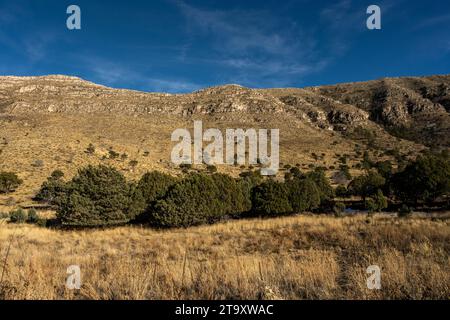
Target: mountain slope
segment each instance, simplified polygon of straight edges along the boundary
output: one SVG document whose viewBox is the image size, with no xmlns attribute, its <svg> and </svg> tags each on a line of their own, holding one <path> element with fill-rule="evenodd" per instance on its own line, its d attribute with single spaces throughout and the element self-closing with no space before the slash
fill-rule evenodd
<svg viewBox="0 0 450 320">
<path fill-rule="evenodd" d="M 450 134 L 450 76 L 385 79 L 367 82 L 298 89 L 253 89 L 232 85 L 209 88 L 188 94 L 145 93 L 137 91 L 113 89 L 76 78 L 59 75 L 39 77 L 0 77 L 0 170 L 17 171 L 25 183 L 12 196 L 0 195 L 0 204 L 28 201 L 53 169 L 61 169 L 70 177 L 80 167 L 90 163 L 102 163 L 118 167 L 131 178 L 136 178 L 147 170 L 156 169 L 180 175 L 179 169 L 170 162 L 171 149 L 174 144 L 170 139 L 172 131 L 178 128 L 193 128 L 193 120 L 203 120 L 204 128 L 280 128 L 280 156 L 282 164 L 299 165 L 302 170 L 308 170 L 313 166 L 324 166 L 330 169 L 330 176 L 339 166 L 342 155 L 346 155 L 353 174 L 357 174 L 362 152 L 366 150 L 377 160 L 393 159 L 392 154 L 413 157 L 428 145 L 448 147 Z M 249 168 L 219 166 L 220 171 L 236 174 Z M 95 153 L 86 153 L 89 143 L 95 146 Z M 120 157 L 111 157 L 111 150 L 118 153 Z"/>
</svg>

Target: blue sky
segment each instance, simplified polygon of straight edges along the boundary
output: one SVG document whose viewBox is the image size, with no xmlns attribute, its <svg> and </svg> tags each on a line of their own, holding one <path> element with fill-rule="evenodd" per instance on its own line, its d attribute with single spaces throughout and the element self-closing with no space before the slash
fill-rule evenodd
<svg viewBox="0 0 450 320">
<path fill-rule="evenodd" d="M 113 87 L 147 91 L 188 92 L 204 87 L 229 83 L 235 83 L 251 87 L 298 87 L 359 81 L 395 76 L 413 76 L 450 73 L 450 0 L 421 1 L 393 0 L 374 1 L 346 0 L 323 1 L 319 0 L 216 0 L 202 1 L 172 0 L 120 1 L 48 0 L 30 1 L 22 0 L 8 1 L 0 0 L 0 75 L 31 75 L 64 74 L 78 76 L 91 81 Z M 368 30 L 366 26 L 366 8 L 373 3 L 381 7 L 382 14 L 382 30 Z M 74 3 L 81 8 L 81 30 L 70 31 L 66 27 L 66 8 Z"/>
</svg>

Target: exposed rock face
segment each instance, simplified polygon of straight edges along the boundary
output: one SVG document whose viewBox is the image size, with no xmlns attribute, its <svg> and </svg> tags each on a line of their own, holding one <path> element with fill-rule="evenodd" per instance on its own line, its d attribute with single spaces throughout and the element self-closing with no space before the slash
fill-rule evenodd
<svg viewBox="0 0 450 320">
<path fill-rule="evenodd" d="M 254 114 L 269 114 L 275 117 L 280 113 L 290 114 L 294 119 L 306 122 L 317 128 L 329 130 L 346 130 L 352 127 L 365 125 L 372 121 L 387 128 L 410 128 L 415 134 L 412 138 L 417 141 L 432 142 L 436 140 L 448 146 L 450 122 L 449 116 L 450 106 L 450 76 L 436 76 L 420 78 L 408 78 L 388 79 L 366 82 L 300 89 L 251 89 L 236 85 L 230 85 L 208 88 L 188 94 L 147 93 L 129 90 L 114 89 L 99 85 L 74 77 L 56 75 L 40 77 L 0 77 L 0 113 L 8 114 L 35 113 L 68 113 L 72 114 L 105 113 L 136 115 L 161 113 L 190 117 L 195 115 Z"/>
<path fill-rule="evenodd" d="M 401 125 L 405 125 L 412 120 L 412 117 L 420 113 L 441 113 L 445 112 L 445 108 L 434 102 L 407 88 L 403 88 L 394 84 L 385 83 L 374 95 L 372 114 L 375 119 L 388 125 L 394 126 Z"/>
<path fill-rule="evenodd" d="M 330 123 L 335 124 L 340 124 L 353 125 L 366 122 L 369 117 L 368 113 L 361 110 L 340 110 L 336 109 L 329 112 L 328 117 Z"/>
</svg>

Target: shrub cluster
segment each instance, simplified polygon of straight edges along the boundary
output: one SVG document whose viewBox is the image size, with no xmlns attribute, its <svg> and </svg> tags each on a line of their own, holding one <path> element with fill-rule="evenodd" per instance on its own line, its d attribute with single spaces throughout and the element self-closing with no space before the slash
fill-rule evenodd
<svg viewBox="0 0 450 320">
<path fill-rule="evenodd" d="M 443 152 L 439 154 L 429 153 L 419 157 L 416 161 L 409 163 L 404 170 L 392 176 L 390 181 L 391 187 L 397 197 L 407 204 L 415 206 L 419 203 L 431 203 L 441 197 L 449 197 L 450 191 L 450 160 L 447 152 Z"/>
<path fill-rule="evenodd" d="M 45 181 L 35 199 L 57 206 L 57 216 L 61 224 L 65 226 L 95 227 L 123 224 L 136 221 L 150 224 L 160 227 L 185 227 L 207 223 L 212 223 L 222 219 L 252 215 L 268 217 L 317 210 L 333 212 L 339 216 L 345 208 L 345 203 L 334 203 L 335 192 L 321 167 L 305 174 L 296 167 L 290 169 L 283 182 L 262 178 L 258 171 L 243 172 L 238 179 L 208 169 L 208 173 L 189 173 L 181 179 L 155 171 L 144 174 L 139 181 L 128 183 L 122 173 L 113 168 L 101 165 L 96 167 L 90 166 L 80 170 L 71 181 L 64 182 L 62 172 L 56 171 Z M 410 208 L 419 203 L 429 203 L 440 199 L 448 202 L 450 190 L 450 169 L 448 153 L 434 154 L 429 153 L 422 156 L 405 166 L 403 171 L 393 172 L 391 164 L 385 162 L 368 168 L 366 174 L 355 178 L 347 187 L 341 186 L 336 189 L 336 195 L 341 198 L 352 196 L 360 196 L 369 212 L 380 211 L 388 207 L 388 196 L 391 201 L 399 200 Z M 22 213 L 16 212 L 11 219 L 22 221 Z"/>
<path fill-rule="evenodd" d="M 18 209 L 11 211 L 8 216 L 9 216 L 9 221 L 12 223 L 19 223 L 17 224 L 24 223 L 37 224 L 42 225 L 45 220 L 40 218 L 35 209 L 29 209 L 26 213 L 22 208 L 18 208 Z"/>
<path fill-rule="evenodd" d="M 372 211 L 370 212 L 384 210 L 388 205 L 387 195 L 393 201 L 399 202 L 409 209 L 420 206 L 427 205 L 432 205 L 436 206 L 439 201 L 444 204 L 450 200 L 450 158 L 448 152 L 444 152 L 438 153 L 428 152 L 418 157 L 415 161 L 411 161 L 403 167 L 394 172 L 390 161 L 379 162 L 371 168 L 367 170 L 367 173 L 354 179 L 348 186 L 348 195 L 353 195 L 362 197 L 367 210 Z M 342 189 L 341 187 L 338 194 L 342 194 Z"/>
<path fill-rule="evenodd" d="M 190 174 L 190 175 L 169 189 L 165 196 L 155 202 L 155 203 L 149 210 L 150 222 L 155 225 L 165 227 L 184 227 L 206 223 L 211 223 L 221 219 L 227 216 L 235 215 L 248 210 L 250 206 L 244 184 L 226 175 L 220 174 L 209 175 L 199 174 Z"/>
<path fill-rule="evenodd" d="M 257 170 L 242 174 L 240 178 L 236 179 L 224 174 L 214 173 L 209 170 L 209 174 L 203 173 L 189 173 L 181 180 L 166 174 L 154 171 L 144 174 L 139 181 L 128 183 L 123 175 L 114 168 L 101 165 L 96 167 L 92 166 L 79 170 L 77 175 L 70 181 L 64 182 L 62 172 L 56 170 L 43 184 L 34 199 L 54 205 L 57 209 L 57 216 L 62 226 L 79 227 L 96 227 L 125 224 L 134 221 L 148 223 L 160 227 L 182 227 L 215 222 L 222 219 L 238 217 L 244 215 L 271 216 L 316 209 L 324 199 L 329 199 L 332 190 L 323 173 L 318 171 L 305 175 L 296 172 L 293 178 L 283 183 L 270 180 L 264 181 Z"/>
</svg>

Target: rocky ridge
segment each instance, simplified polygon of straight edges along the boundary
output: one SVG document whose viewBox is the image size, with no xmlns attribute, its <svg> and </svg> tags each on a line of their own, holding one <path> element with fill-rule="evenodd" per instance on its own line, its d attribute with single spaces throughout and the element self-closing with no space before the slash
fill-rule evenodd
<svg viewBox="0 0 450 320">
<path fill-rule="evenodd" d="M 24 77 L 6 76 L 0 77 L 0 114 L 47 113 L 64 113 L 73 114 L 106 113 L 132 115 L 159 114 L 168 114 L 189 117 L 197 115 L 258 114 L 274 114 L 286 113 L 317 128 L 328 130 L 345 131 L 352 127 L 376 124 L 395 134 L 406 135 L 412 140 L 429 144 L 449 145 L 450 127 L 450 75 L 442 76 L 399 78 L 389 78 L 374 81 L 297 89 L 251 89 L 236 85 L 228 85 L 209 88 L 186 94 L 149 93 L 122 89 L 114 89 L 71 76 L 54 75 L 38 77 Z"/>
</svg>

